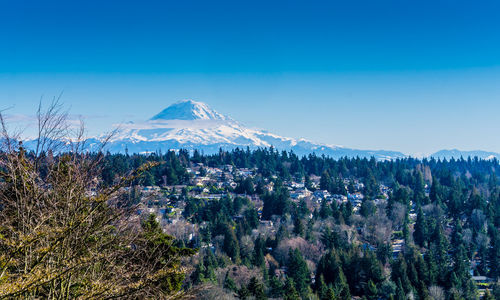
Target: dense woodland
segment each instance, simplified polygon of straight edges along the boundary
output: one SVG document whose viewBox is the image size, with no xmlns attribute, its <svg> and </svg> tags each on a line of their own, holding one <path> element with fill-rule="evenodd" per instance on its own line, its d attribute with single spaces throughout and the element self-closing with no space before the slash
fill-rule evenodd
<svg viewBox="0 0 500 300">
<path fill-rule="evenodd" d="M 18 136 L 10 133 L 0 112 L 0 299 L 163 299 L 185 297 L 200 299 L 473 299 L 500 299 L 500 196 L 498 160 L 463 159 L 447 161 L 411 158 L 387 161 L 362 158 L 345 158 L 337 160 L 313 154 L 303 157 L 273 149 L 237 149 L 208 155 L 184 150 L 137 155 L 104 153 L 103 149 L 92 153 L 86 151 L 83 125 L 75 134 L 60 106 L 56 100 L 44 111 L 40 105 L 38 112 L 38 136 L 34 147 L 25 149 Z"/>
<path fill-rule="evenodd" d="M 185 284 L 186 288 L 202 285 L 213 287 L 204 297 L 255 299 L 279 298 L 288 299 L 350 299 L 355 296 L 370 299 L 478 299 L 500 299 L 498 280 L 500 273 L 500 194 L 498 174 L 500 168 L 498 160 L 461 159 L 448 161 L 412 158 L 390 161 L 377 161 L 373 159 L 347 158 L 336 160 L 312 154 L 304 157 L 270 148 L 251 151 L 238 149 L 211 155 L 183 151 L 140 155 L 106 154 L 103 159 L 102 179 L 104 185 L 112 185 L 121 176 L 148 162 L 163 163 L 146 171 L 133 185 L 187 185 L 181 193 L 164 192 L 172 201 L 185 203 L 183 216 L 187 221 L 198 225 L 200 239 L 179 241 L 199 251 L 194 262 L 195 267 Z M 225 195 L 219 200 L 203 201 L 189 196 L 188 192 L 191 176 L 186 168 L 201 164 L 207 168 L 231 166 L 256 170 L 254 176 L 236 179 L 238 186 L 217 191 Z M 362 181 L 364 198 L 360 208 L 355 211 L 351 202 L 325 201 L 315 208 L 303 200 L 291 200 L 286 183 L 292 181 L 303 182 L 309 190 L 327 190 L 333 194 L 351 193 L 353 180 Z M 267 219 L 273 221 L 275 230 L 264 231 L 259 224 Z M 392 247 L 394 240 L 403 240 L 402 250 L 395 255 Z M 257 196 L 263 203 L 261 210 L 251 201 L 249 196 Z M 475 282 L 472 276 L 486 276 L 488 283 Z M 320 175 L 319 187 L 314 188 L 310 179 Z M 381 193 L 381 185 L 390 188 L 387 197 Z M 272 192 L 265 188 L 272 182 Z"/>
</svg>

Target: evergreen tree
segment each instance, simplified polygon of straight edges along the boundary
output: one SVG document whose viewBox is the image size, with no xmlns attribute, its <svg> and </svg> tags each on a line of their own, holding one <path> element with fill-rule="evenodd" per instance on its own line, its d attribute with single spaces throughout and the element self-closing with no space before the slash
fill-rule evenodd
<svg viewBox="0 0 500 300">
<path fill-rule="evenodd" d="M 328 171 L 326 169 L 322 174 L 320 180 L 320 189 L 330 191 L 332 187 L 332 179 Z"/>
<path fill-rule="evenodd" d="M 308 242 L 312 242 L 311 243 L 316 241 L 316 237 L 314 233 L 314 220 L 312 217 L 307 223 L 307 225 L 305 234 L 305 238 Z"/>
<path fill-rule="evenodd" d="M 245 220 L 248 224 L 250 229 L 255 229 L 258 227 L 259 223 L 259 219 L 257 210 L 254 208 L 252 207 L 245 210 L 244 215 Z"/>
<path fill-rule="evenodd" d="M 369 200 L 370 199 L 375 199 L 379 194 L 379 186 L 371 169 L 368 169 L 368 174 L 366 179 L 365 180 L 365 193 Z"/>
<path fill-rule="evenodd" d="M 368 299 L 378 299 L 378 291 L 376 286 L 372 280 L 369 280 L 367 284 L 366 291 L 366 295 Z"/>
<path fill-rule="evenodd" d="M 254 265 L 260 267 L 264 266 L 265 262 L 264 256 L 265 242 L 261 236 L 260 233 L 259 235 L 255 241 L 254 245 L 253 262 Z"/>
<path fill-rule="evenodd" d="M 237 291 L 237 289 L 236 285 L 234 281 L 229 275 L 229 271 L 227 271 L 225 277 L 223 285 L 224 288 L 233 291 Z"/>
<path fill-rule="evenodd" d="M 418 170 L 415 175 L 414 179 L 413 190 L 413 203 L 417 205 L 423 205 L 425 201 L 425 183 L 424 181 L 422 171 Z"/>
<path fill-rule="evenodd" d="M 284 288 L 284 292 L 283 299 L 286 300 L 301 300 L 300 296 L 295 287 L 294 281 L 289 277 L 287 277 Z"/>
<path fill-rule="evenodd" d="M 337 245 L 338 245 L 338 241 L 336 240 L 337 236 L 337 234 L 331 231 L 330 227 L 326 227 L 323 231 L 323 232 L 320 239 L 326 249 L 331 249 Z"/>
<path fill-rule="evenodd" d="M 353 208 L 351 202 L 349 201 L 346 203 L 342 203 L 341 208 L 341 215 L 346 225 L 350 225 L 351 223 L 350 218 L 353 212 Z"/>
<path fill-rule="evenodd" d="M 495 299 L 500 299 L 500 284 L 498 281 L 493 285 L 492 292 L 492 293 Z"/>
<path fill-rule="evenodd" d="M 287 212 L 289 212 L 290 203 L 289 198 L 289 193 L 287 189 L 283 187 L 281 182 L 279 180 L 275 182 L 274 193 L 266 193 L 263 197 L 263 202 L 264 204 L 262 214 L 262 218 L 266 220 L 270 219 L 272 215 L 282 215 Z"/>
<path fill-rule="evenodd" d="M 405 295 L 414 288 L 413 287 L 408 276 L 408 267 L 406 261 L 406 260 L 402 254 L 400 254 L 397 260 L 393 262 L 391 275 L 391 279 L 395 282 L 398 282 L 398 290 L 400 287 L 403 291 L 404 296 Z M 396 298 L 400 297 L 399 296 L 397 292 Z"/>
<path fill-rule="evenodd" d="M 237 297 L 242 300 L 245 300 L 249 298 L 251 294 L 250 293 L 247 287 L 243 285 L 238 291 L 237 293 Z"/>
<path fill-rule="evenodd" d="M 205 255 L 201 257 L 200 261 L 197 265 L 194 272 L 192 273 L 191 278 L 194 284 L 199 284 L 209 282 L 216 282 L 215 268 L 217 267 L 217 263 L 212 253 L 209 250 L 209 254 L 212 254 L 212 255 Z"/>
<path fill-rule="evenodd" d="M 445 236 L 442 229 L 441 224 L 437 223 L 435 227 L 434 231 L 431 237 L 431 242 L 429 254 L 434 263 L 437 265 L 437 278 L 439 286 L 445 286 L 447 282 L 448 271 L 449 261 L 448 250 L 449 246 Z"/>
<path fill-rule="evenodd" d="M 323 199 L 321 203 L 321 205 L 320 209 L 319 214 L 322 219 L 325 219 L 331 216 L 332 216 L 332 210 L 326 199 Z"/>
<path fill-rule="evenodd" d="M 404 290 L 400 279 L 398 279 L 398 282 L 396 291 L 396 295 L 395 299 L 398 300 L 406 300 L 406 295 Z"/>
<path fill-rule="evenodd" d="M 301 199 L 299 202 L 298 206 L 297 204 L 296 214 L 300 219 L 304 218 L 310 214 L 309 207 L 308 209 L 307 204 L 304 199 Z"/>
<path fill-rule="evenodd" d="M 227 225 L 226 228 L 224 236 L 224 240 L 223 249 L 226 254 L 235 262 L 237 262 L 238 261 L 240 257 L 239 252 L 239 244 L 233 229 Z"/>
<path fill-rule="evenodd" d="M 443 202 L 442 189 L 442 187 L 436 177 L 433 177 L 429 196 L 431 201 L 438 204 L 439 205 Z"/>
<path fill-rule="evenodd" d="M 303 236 L 304 234 L 304 225 L 301 219 L 297 216 L 294 219 L 294 228 L 293 232 L 298 236 Z"/>
<path fill-rule="evenodd" d="M 351 295 L 349 285 L 342 269 L 339 269 L 339 273 L 336 279 L 334 284 L 336 295 L 338 295 L 337 299 L 345 300 L 349 300 L 351 299 Z"/>
<path fill-rule="evenodd" d="M 280 280 L 273 274 L 270 274 L 269 285 L 270 290 L 269 292 L 269 296 L 272 298 L 277 298 L 282 297 L 283 293 L 284 287 Z"/>
<path fill-rule="evenodd" d="M 316 272 L 316 291 L 322 287 L 317 285 L 324 281 L 326 285 L 333 285 L 336 294 L 338 298 L 346 300 L 351 298 L 349 287 L 341 266 L 341 261 L 334 248 L 322 256 L 318 264 Z"/>
<path fill-rule="evenodd" d="M 192 280 L 194 284 L 199 284 L 205 282 L 205 275 L 206 269 L 204 265 L 203 260 L 199 260 L 201 261 L 196 265 L 195 271 L 191 274 L 191 280 Z"/>
<path fill-rule="evenodd" d="M 247 287 L 248 290 L 250 294 L 254 296 L 256 300 L 263 300 L 267 299 L 267 296 L 265 295 L 264 288 L 263 284 L 258 281 L 255 277 L 252 277 Z"/>
<path fill-rule="evenodd" d="M 288 259 L 286 264 L 287 272 L 287 276 L 293 280 L 294 286 L 299 294 L 306 299 L 309 293 L 310 273 L 306 262 L 303 258 L 302 255 L 298 249 L 290 249 L 288 255 Z"/>
<path fill-rule="evenodd" d="M 319 279 L 320 279 L 319 282 L 316 282 L 317 287 L 318 285 L 317 291 L 318 297 L 320 300 L 327 299 L 328 297 L 328 291 L 329 289 L 324 280 L 324 278 L 322 274 Z"/>
<path fill-rule="evenodd" d="M 328 290 L 327 295 L 325 299 L 326 300 L 336 300 L 338 299 L 335 294 L 333 287 L 329 287 Z"/>
<path fill-rule="evenodd" d="M 376 210 L 376 206 L 373 200 L 364 200 L 362 204 L 360 210 L 360 214 L 364 217 L 366 218 L 375 214 Z"/>
<path fill-rule="evenodd" d="M 427 232 L 426 227 L 426 223 L 424 214 L 421 206 L 418 206 L 416 224 L 415 222 L 414 228 L 413 237 L 416 244 L 422 247 L 424 246 L 424 242 L 426 241 Z"/>
<path fill-rule="evenodd" d="M 488 228 L 488 234 L 491 240 L 491 246 L 489 250 L 489 268 L 490 266 L 489 276 L 495 279 L 500 279 L 500 232 L 491 224 Z"/>
</svg>

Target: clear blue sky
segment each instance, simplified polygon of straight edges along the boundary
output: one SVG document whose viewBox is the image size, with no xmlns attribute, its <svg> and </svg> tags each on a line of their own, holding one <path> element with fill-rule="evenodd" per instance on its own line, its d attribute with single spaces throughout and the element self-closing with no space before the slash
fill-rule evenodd
<svg viewBox="0 0 500 300">
<path fill-rule="evenodd" d="M 390 149 L 412 154 L 426 154 L 443 148 L 480 149 L 500 152 L 500 32 L 500 1 L 382 1 L 70 1 L 0 1 L 0 108 L 11 107 L 9 114 L 32 114 L 41 95 L 50 98 L 64 90 L 63 100 L 74 114 L 85 115 L 90 132 L 104 131 L 117 122 L 146 119 L 177 100 L 188 98 L 202 101 L 250 126 L 263 128 L 285 136 L 304 137 L 314 141 L 365 149 Z"/>
</svg>

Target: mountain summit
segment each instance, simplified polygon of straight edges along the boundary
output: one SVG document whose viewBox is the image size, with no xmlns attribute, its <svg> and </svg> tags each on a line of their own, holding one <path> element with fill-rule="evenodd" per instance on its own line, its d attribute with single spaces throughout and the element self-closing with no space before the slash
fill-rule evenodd
<svg viewBox="0 0 500 300">
<path fill-rule="evenodd" d="M 153 120 L 228 120 L 229 118 L 217 112 L 204 103 L 191 100 L 187 99 L 178 102 L 171 105 L 150 119 Z"/>
</svg>

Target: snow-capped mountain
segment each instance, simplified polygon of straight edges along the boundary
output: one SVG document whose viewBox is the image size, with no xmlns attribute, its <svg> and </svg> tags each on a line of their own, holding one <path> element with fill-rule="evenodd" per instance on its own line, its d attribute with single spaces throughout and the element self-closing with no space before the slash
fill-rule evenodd
<svg viewBox="0 0 500 300">
<path fill-rule="evenodd" d="M 336 158 L 345 156 L 374 157 L 381 160 L 405 157 L 402 153 L 394 151 L 372 150 L 358 150 L 335 146 L 318 144 L 302 139 L 296 139 L 284 137 L 260 130 L 246 127 L 238 122 L 212 109 L 204 103 L 191 100 L 183 100 L 168 107 L 147 121 L 140 123 L 129 123 L 120 125 L 117 133 L 110 142 L 108 146 L 110 152 L 123 152 L 127 149 L 131 153 L 153 152 L 159 150 L 165 151 L 171 149 L 197 149 L 207 153 L 214 153 L 222 149 L 244 148 L 273 147 L 279 150 L 292 150 L 299 155 L 314 153 L 320 155 L 324 154 Z"/>
</svg>

